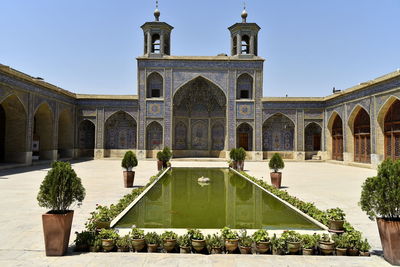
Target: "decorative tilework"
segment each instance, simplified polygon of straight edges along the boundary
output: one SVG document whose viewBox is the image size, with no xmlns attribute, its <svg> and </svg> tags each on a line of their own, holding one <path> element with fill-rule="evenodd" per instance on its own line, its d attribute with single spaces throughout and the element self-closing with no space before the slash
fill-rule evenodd
<svg viewBox="0 0 400 267">
<path fill-rule="evenodd" d="M 237 102 L 236 105 L 236 115 L 237 119 L 254 119 L 254 103 L 252 102 Z"/>
<path fill-rule="evenodd" d="M 164 115 L 164 102 L 160 101 L 147 101 L 146 104 L 146 116 L 150 118 L 162 118 Z"/>
</svg>

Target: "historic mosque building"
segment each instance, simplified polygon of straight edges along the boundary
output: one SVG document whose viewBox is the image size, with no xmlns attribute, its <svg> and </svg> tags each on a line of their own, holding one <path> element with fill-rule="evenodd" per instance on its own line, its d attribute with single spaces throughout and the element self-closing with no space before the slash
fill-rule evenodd
<svg viewBox="0 0 400 267">
<path fill-rule="evenodd" d="M 246 148 L 250 160 L 268 159 L 272 153 L 279 152 L 287 159 L 304 160 L 313 158 L 374 167 L 386 157 L 400 159 L 400 70 L 325 97 L 263 97 L 263 71 L 264 59 L 258 56 L 258 36 L 260 28 L 257 24 L 246 22 L 247 12 L 243 10 L 242 21 L 229 27 L 231 47 L 230 55 L 222 54 L 215 56 L 171 56 L 172 26 L 159 20 L 160 13 L 157 8 L 154 21 L 145 23 L 142 27 L 144 35 L 143 55 L 137 58 L 138 70 L 138 95 L 89 95 L 75 94 L 6 66 L 0 64 L 0 160 L 1 164 L 16 163 L 31 164 L 36 161 L 86 157 L 102 158 L 122 156 L 127 150 L 134 150 L 139 158 L 151 158 L 165 146 L 172 148 L 174 157 L 205 157 L 228 158 L 229 150 L 235 147 Z"/>
</svg>

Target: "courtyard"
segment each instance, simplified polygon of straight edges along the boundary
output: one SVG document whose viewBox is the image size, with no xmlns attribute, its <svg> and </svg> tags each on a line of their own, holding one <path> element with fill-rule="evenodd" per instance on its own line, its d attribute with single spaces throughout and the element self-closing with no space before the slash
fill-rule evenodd
<svg viewBox="0 0 400 267">
<path fill-rule="evenodd" d="M 301 256 L 239 255 L 214 255 L 210 256 L 196 255 L 132 253 L 86 253 L 80 254 L 72 253 L 71 246 L 67 257 L 45 257 L 41 216 L 46 210 L 38 206 L 36 198 L 40 184 L 49 169 L 46 165 L 33 166 L 0 171 L 0 194 L 2 198 L 0 209 L 2 213 L 0 220 L 0 266 L 28 265 L 41 266 L 68 264 L 72 266 L 100 266 L 133 264 L 140 266 L 162 265 L 169 266 L 229 266 L 259 266 L 267 264 L 278 266 L 389 266 L 380 256 L 360 257 Z M 376 174 L 376 170 L 322 162 L 288 162 L 283 172 L 283 190 L 287 190 L 292 195 L 306 201 L 314 202 L 319 209 L 339 207 L 344 210 L 350 223 L 366 236 L 377 255 L 381 254 L 381 247 L 376 222 L 370 221 L 358 205 L 362 183 L 368 177 Z M 86 197 L 81 207 L 74 207 L 75 213 L 71 233 L 70 245 L 75 238 L 74 232 L 83 230 L 85 222 L 97 204 L 108 205 L 116 202 L 132 189 L 123 187 L 122 172 L 119 159 L 105 159 L 103 160 L 74 161 L 73 166 L 86 189 Z M 144 160 L 136 167 L 135 186 L 144 186 L 151 176 L 157 173 L 155 160 Z M 172 167 L 226 167 L 227 163 L 221 160 L 195 159 L 172 160 Z M 267 162 L 245 162 L 245 169 L 250 175 L 263 179 L 270 184 Z"/>
</svg>

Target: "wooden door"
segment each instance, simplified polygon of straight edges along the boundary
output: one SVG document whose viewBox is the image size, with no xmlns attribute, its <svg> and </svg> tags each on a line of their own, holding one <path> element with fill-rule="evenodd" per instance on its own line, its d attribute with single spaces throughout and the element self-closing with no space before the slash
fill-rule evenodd
<svg viewBox="0 0 400 267">
<path fill-rule="evenodd" d="M 321 135 L 314 135 L 313 138 L 313 151 L 320 151 L 321 149 Z"/>
<path fill-rule="evenodd" d="M 245 149 L 247 151 L 249 150 L 248 141 L 249 137 L 248 139 L 248 133 L 239 133 L 239 147 L 241 147 Z"/>
<path fill-rule="evenodd" d="M 337 135 L 332 137 L 332 159 L 334 160 L 343 161 L 343 136 L 341 135 Z"/>
<path fill-rule="evenodd" d="M 370 163 L 370 134 L 356 134 L 354 137 L 354 150 L 355 152 L 354 157 L 354 161 L 357 162 L 366 163 Z"/>
<path fill-rule="evenodd" d="M 385 158 L 390 158 L 394 160 L 399 160 L 400 158 L 400 132 L 389 132 L 391 133 L 387 133 L 385 137 Z"/>
</svg>

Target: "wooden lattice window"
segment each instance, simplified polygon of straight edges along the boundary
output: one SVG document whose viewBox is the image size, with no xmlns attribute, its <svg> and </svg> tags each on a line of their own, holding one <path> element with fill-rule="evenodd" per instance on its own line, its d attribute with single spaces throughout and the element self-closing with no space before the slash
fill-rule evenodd
<svg viewBox="0 0 400 267">
<path fill-rule="evenodd" d="M 370 143 L 371 142 L 370 135 L 370 118 L 368 113 L 364 109 L 360 109 L 355 119 L 354 126 L 354 162 L 370 163 L 371 146 Z"/>
<path fill-rule="evenodd" d="M 334 160 L 343 161 L 343 130 L 342 119 L 337 115 L 335 119 L 334 120 L 332 128 L 332 159 Z"/>
<path fill-rule="evenodd" d="M 384 125 L 385 143 L 385 158 L 391 158 L 395 160 L 400 159 L 400 101 L 396 100 L 391 106 L 388 111 L 385 117 Z"/>
</svg>

